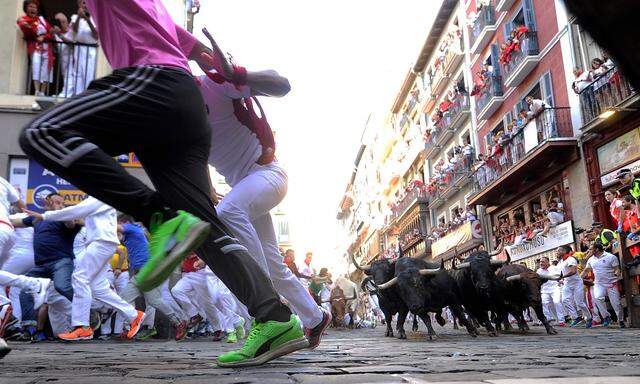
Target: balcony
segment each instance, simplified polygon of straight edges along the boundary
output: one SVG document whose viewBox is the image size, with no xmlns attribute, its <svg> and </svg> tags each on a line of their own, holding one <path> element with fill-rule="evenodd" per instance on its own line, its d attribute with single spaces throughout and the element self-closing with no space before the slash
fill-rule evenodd
<svg viewBox="0 0 640 384">
<path fill-rule="evenodd" d="M 458 38 L 458 42 L 453 43 L 449 48 L 446 54 L 444 61 L 444 71 L 448 73 L 454 72 L 454 71 L 462 61 L 464 57 L 463 58 L 463 53 L 462 40 Z"/>
<path fill-rule="evenodd" d="M 403 113 L 403 114 L 400 121 L 398 126 L 398 130 L 402 130 L 403 128 L 409 124 L 409 118 L 407 113 Z"/>
<path fill-rule="evenodd" d="M 488 82 L 478 95 L 475 96 L 476 108 L 478 112 L 478 120 L 486 120 L 496 111 L 504 100 L 504 94 L 501 76 L 493 74 L 488 76 Z"/>
<path fill-rule="evenodd" d="M 500 204 L 517 195 L 518 191 L 525 187 L 538 184 L 539 179 L 564 168 L 579 157 L 578 153 L 577 140 L 572 137 L 560 137 L 558 132 L 572 132 L 571 125 L 571 114 L 569 108 L 550 108 L 542 111 L 538 116 L 531 120 L 512 135 L 511 139 L 501 145 L 501 150 L 488 157 L 483 163 L 477 165 L 473 175 L 474 187 L 474 193 L 469 199 L 468 203 L 472 205 L 477 204 L 491 206 Z"/>
<path fill-rule="evenodd" d="M 538 64 L 540 60 L 539 53 L 539 48 L 537 34 L 535 31 L 528 31 L 520 38 L 520 49 L 511 53 L 509 62 L 503 64 L 503 74 L 505 87 L 517 87 L 524 79 Z"/>
<path fill-rule="evenodd" d="M 407 114 L 411 114 L 419 102 L 419 98 L 417 94 L 415 95 L 411 95 L 411 97 L 408 102 L 407 107 Z"/>
<path fill-rule="evenodd" d="M 444 88 L 448 82 L 449 76 L 444 70 L 442 62 L 437 68 L 433 79 L 433 86 L 432 90 L 435 95 L 438 95 Z"/>
<path fill-rule="evenodd" d="M 392 213 L 391 217 L 394 219 L 397 219 L 401 217 L 415 204 L 419 202 L 428 202 L 429 199 L 427 194 L 422 187 L 415 187 L 403 197 L 401 198 L 399 202 L 392 207 Z"/>
<path fill-rule="evenodd" d="M 439 121 L 435 123 L 435 131 L 427 142 L 425 149 L 425 154 L 429 159 L 433 158 L 454 134 L 457 129 L 463 124 L 470 112 L 470 103 L 468 95 L 459 94 L 454 100 L 448 108 L 443 114 Z"/>
<path fill-rule="evenodd" d="M 504 12 L 508 11 L 515 2 L 515 0 L 498 0 L 496 6 L 496 11 L 500 12 Z"/>
<path fill-rule="evenodd" d="M 472 45 L 471 50 L 473 53 L 478 54 L 486 47 L 497 29 L 495 10 L 493 5 L 489 5 L 487 6 L 483 6 L 474 24 L 470 28 L 470 40 Z"/>
<path fill-rule="evenodd" d="M 445 201 L 450 198 L 456 193 L 472 179 L 469 177 L 471 174 L 471 159 L 460 158 L 454 167 L 450 172 L 446 173 L 443 182 L 440 187 L 440 194 Z"/>
<path fill-rule="evenodd" d="M 601 123 L 603 119 L 599 117 L 602 113 L 609 110 L 614 111 L 617 109 L 629 107 L 638 102 L 637 93 L 632 87 L 624 75 L 618 69 L 618 67 L 614 67 L 595 80 L 579 93 L 581 112 L 583 124 L 582 131 L 585 132 L 595 127 Z"/>
</svg>

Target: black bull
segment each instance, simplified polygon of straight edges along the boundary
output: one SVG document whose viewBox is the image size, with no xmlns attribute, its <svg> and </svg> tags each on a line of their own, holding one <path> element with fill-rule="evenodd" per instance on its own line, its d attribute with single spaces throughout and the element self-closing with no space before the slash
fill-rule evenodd
<svg viewBox="0 0 640 384">
<path fill-rule="evenodd" d="M 509 260 L 497 260 L 492 258 L 490 254 L 485 251 L 480 251 L 473 253 L 462 262 L 457 264 L 455 257 L 452 261 L 452 268 L 451 275 L 456 282 L 462 295 L 462 302 L 468 314 L 478 321 L 479 324 L 485 327 L 491 336 L 497 336 L 497 331 L 491 323 L 488 312 L 501 313 L 505 311 L 503 303 L 503 293 L 500 287 L 496 280 L 496 272 L 500 267 L 509 262 Z"/>
<path fill-rule="evenodd" d="M 398 314 L 396 328 L 399 339 L 406 339 L 406 334 L 404 329 L 404 325 L 408 312 L 408 308 L 400 296 L 397 287 L 391 287 L 388 289 L 380 290 L 376 290 L 380 308 L 385 316 L 386 328 L 385 337 L 394 337 L 392 326 L 392 319 L 395 314 Z M 395 266 L 396 262 L 385 259 L 375 261 L 371 265 L 359 266 L 351 255 L 351 260 L 357 269 L 361 270 L 368 276 L 363 283 L 363 287 L 369 280 L 376 286 L 383 285 L 393 279 L 395 274 Z"/>
<path fill-rule="evenodd" d="M 440 314 L 443 308 L 449 307 L 453 315 L 459 319 L 461 324 L 466 327 L 469 334 L 474 337 L 479 333 L 471 321 L 465 316 L 462 304 L 462 295 L 455 280 L 444 268 L 443 265 L 436 266 L 430 265 L 419 259 L 402 257 L 395 262 L 395 271 L 394 278 L 378 286 L 378 290 L 382 291 L 394 288 L 404 303 L 411 312 L 419 316 L 425 324 L 428 330 L 428 336 L 431 340 L 436 336 L 430 321 L 429 312 Z"/>
</svg>

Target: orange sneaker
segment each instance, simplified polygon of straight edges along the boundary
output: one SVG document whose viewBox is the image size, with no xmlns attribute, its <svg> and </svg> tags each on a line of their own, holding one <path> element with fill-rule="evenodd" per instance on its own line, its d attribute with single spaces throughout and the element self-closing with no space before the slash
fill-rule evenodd
<svg viewBox="0 0 640 384">
<path fill-rule="evenodd" d="M 90 327 L 86 327 L 79 326 L 81 327 L 77 327 L 72 331 L 67 333 L 63 333 L 58 335 L 59 338 L 66 341 L 89 340 L 93 339 L 93 329 Z"/>
<path fill-rule="evenodd" d="M 143 322 L 146 316 L 146 314 L 138 309 L 136 319 L 133 320 L 130 325 L 130 329 L 127 333 L 127 338 L 129 339 L 133 339 L 136 335 L 140 329 Z"/>
</svg>

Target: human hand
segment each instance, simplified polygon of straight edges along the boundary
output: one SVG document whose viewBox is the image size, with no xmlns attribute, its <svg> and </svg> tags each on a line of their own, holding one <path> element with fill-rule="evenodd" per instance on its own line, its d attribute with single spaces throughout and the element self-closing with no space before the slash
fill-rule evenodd
<svg viewBox="0 0 640 384">
<path fill-rule="evenodd" d="M 81 18 L 86 18 L 86 14 L 84 8 L 82 7 L 80 7 L 77 12 L 78 17 Z"/>
<path fill-rule="evenodd" d="M 206 28 L 203 28 L 202 31 L 205 36 L 209 41 L 212 49 L 213 55 L 212 55 L 207 52 L 202 52 L 200 56 L 202 60 L 206 62 L 221 75 L 229 80 L 233 79 L 234 71 L 232 64 L 228 61 L 226 57 L 216 42 Z"/>
<path fill-rule="evenodd" d="M 58 35 L 61 34 L 61 30 L 60 27 L 56 26 L 55 25 L 52 29 L 53 33 L 58 34 Z"/>
<path fill-rule="evenodd" d="M 122 273 L 121 269 L 114 269 L 113 273 L 116 278 Z"/>
<path fill-rule="evenodd" d="M 43 215 L 37 212 L 26 209 L 23 209 L 23 212 L 27 214 L 35 219 L 34 222 L 41 221 L 43 221 Z"/>
</svg>

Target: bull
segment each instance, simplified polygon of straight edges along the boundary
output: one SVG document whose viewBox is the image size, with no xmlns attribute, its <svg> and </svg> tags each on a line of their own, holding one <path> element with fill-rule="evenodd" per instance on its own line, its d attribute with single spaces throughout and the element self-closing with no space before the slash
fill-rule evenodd
<svg viewBox="0 0 640 384">
<path fill-rule="evenodd" d="M 509 259 L 505 260 L 498 260 L 493 258 L 490 254 L 485 251 L 479 251 L 473 253 L 460 263 L 456 263 L 456 257 L 452 261 L 452 267 L 451 274 L 462 294 L 462 302 L 466 310 L 480 325 L 484 326 L 490 336 L 498 336 L 496 328 L 494 328 L 488 315 L 489 311 L 494 312 L 503 312 L 501 290 L 499 290 L 496 281 L 496 271 L 501 267 L 509 262 Z"/>
<path fill-rule="evenodd" d="M 392 327 L 392 319 L 395 314 L 398 314 L 396 325 L 399 339 L 406 339 L 406 334 L 404 326 L 408 312 L 408 308 L 400 296 L 397 287 L 390 287 L 387 289 L 381 290 L 377 289 L 369 293 L 377 295 L 380 308 L 385 317 L 386 328 L 385 337 L 394 337 L 394 333 Z M 360 266 L 355 261 L 352 255 L 351 260 L 355 267 L 363 272 L 368 276 L 363 280 L 362 287 L 369 281 L 375 286 L 379 286 L 383 285 L 394 278 L 395 272 L 395 261 L 390 261 L 386 259 L 378 260 L 369 265 Z"/>
<path fill-rule="evenodd" d="M 396 261 L 394 278 L 377 287 L 381 290 L 397 287 L 399 295 L 412 313 L 418 315 L 427 327 L 429 340 L 436 338 L 436 334 L 432 327 L 429 312 L 441 314 L 443 308 L 448 306 L 453 314 L 459 319 L 461 324 L 466 327 L 469 334 L 473 337 L 477 336 L 477 330 L 473 324 L 467 320 L 462 307 L 462 296 L 454 279 L 444 268 L 443 264 L 435 267 L 427 264 L 424 260 L 412 258 L 400 258 Z M 442 316 L 438 316 L 438 322 L 443 322 Z"/>
<path fill-rule="evenodd" d="M 529 328 L 524 318 L 523 312 L 530 307 L 533 308 L 538 318 L 543 324 L 548 334 L 557 334 L 557 331 L 550 325 L 543 312 L 542 302 L 540 290 L 542 285 L 548 280 L 558 280 L 562 279 L 562 274 L 558 275 L 547 275 L 539 274 L 524 266 L 520 265 L 509 264 L 504 266 L 498 270 L 497 275 L 498 281 L 501 286 L 505 305 L 505 310 L 497 314 L 497 322 L 508 324 L 507 311 L 517 320 L 518 326 L 521 332 L 526 332 Z"/>
</svg>

